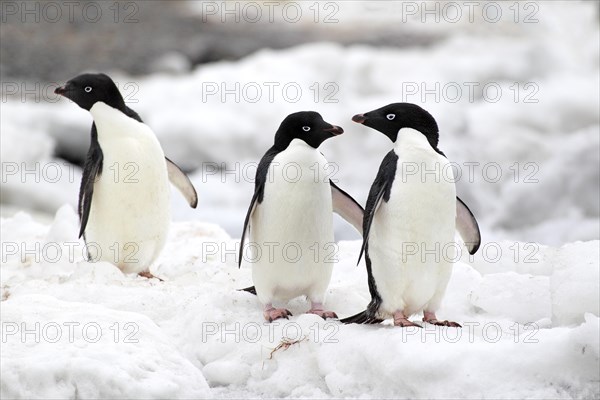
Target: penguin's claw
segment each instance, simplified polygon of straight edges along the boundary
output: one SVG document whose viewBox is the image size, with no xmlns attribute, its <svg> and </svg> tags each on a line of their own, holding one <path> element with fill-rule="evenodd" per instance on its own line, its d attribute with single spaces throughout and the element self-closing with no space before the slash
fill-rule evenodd
<svg viewBox="0 0 600 400">
<path fill-rule="evenodd" d="M 407 316 L 405 315 L 403 311 L 397 310 L 399 311 L 394 312 L 393 315 L 394 326 L 405 327 L 415 327 L 422 328 L 422 326 L 409 320 Z"/>
<path fill-rule="evenodd" d="M 292 316 L 292 314 L 289 310 L 282 308 L 270 308 L 272 309 L 267 309 L 264 311 L 264 315 L 265 319 L 269 322 L 273 322 L 275 320 L 284 318 L 285 319 L 289 319 L 289 316 Z"/>
<path fill-rule="evenodd" d="M 311 309 L 306 313 L 314 314 L 324 319 L 338 319 L 338 317 L 336 313 L 332 311 L 318 310 Z"/>
<path fill-rule="evenodd" d="M 395 326 L 404 327 L 415 327 L 422 328 L 422 326 L 409 320 L 406 318 L 400 318 L 398 319 L 394 318 L 394 324 Z"/>
<path fill-rule="evenodd" d="M 446 320 L 441 321 L 436 318 L 435 312 L 428 311 L 424 311 L 424 314 L 423 321 L 437 326 L 444 326 L 461 328 L 461 325 L 455 322 Z"/>
<path fill-rule="evenodd" d="M 430 324 L 438 326 L 443 326 L 461 328 L 463 327 L 459 324 L 455 322 L 446 320 L 442 321 L 440 321 L 436 319 L 431 319 L 427 320 L 423 317 L 423 321 Z"/>
</svg>

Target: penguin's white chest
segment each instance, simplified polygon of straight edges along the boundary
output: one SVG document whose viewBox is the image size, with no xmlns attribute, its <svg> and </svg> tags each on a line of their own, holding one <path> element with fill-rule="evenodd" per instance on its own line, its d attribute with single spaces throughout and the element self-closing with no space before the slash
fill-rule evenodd
<svg viewBox="0 0 600 400">
<path fill-rule="evenodd" d="M 321 302 L 330 279 L 335 255 L 335 247 L 332 222 L 332 203 L 330 183 L 325 174 L 327 161 L 318 151 L 297 138 L 282 152 L 277 155 L 272 162 L 266 180 L 263 202 L 257 206 L 252 216 L 250 228 L 250 239 L 257 247 L 261 256 L 250 260 L 253 271 L 253 278 L 259 298 L 264 304 L 275 299 L 287 300 L 302 295 L 307 295 L 312 301 Z"/>
<path fill-rule="evenodd" d="M 442 298 L 450 276 L 455 247 L 454 242 L 456 199 L 454 179 L 448 160 L 434 151 L 421 133 L 410 129 L 404 129 L 400 131 L 395 151 L 399 158 L 389 201 L 383 201 L 374 216 L 369 243 L 369 254 L 372 261 L 372 270 L 382 301 L 382 309 L 386 314 L 401 310 L 408 315 L 424 309 L 435 311 Z"/>
<path fill-rule="evenodd" d="M 170 218 L 170 191 L 166 163 L 162 149 L 154 134 L 149 127 L 102 103 L 97 103 L 91 109 L 98 132 L 98 141 L 103 153 L 103 167 L 101 176 L 95 182 L 89 221 L 86 230 L 86 241 L 92 257 L 94 257 L 94 247 L 98 247 L 102 254 L 95 253 L 99 259 L 114 263 L 125 272 L 140 272 L 148 269 L 153 261 L 157 258 L 165 244 Z"/>
</svg>

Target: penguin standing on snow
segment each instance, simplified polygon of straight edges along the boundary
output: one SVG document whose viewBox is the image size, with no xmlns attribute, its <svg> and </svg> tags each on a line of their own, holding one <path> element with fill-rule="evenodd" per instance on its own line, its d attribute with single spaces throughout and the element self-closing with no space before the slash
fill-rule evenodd
<svg viewBox="0 0 600 400">
<path fill-rule="evenodd" d="M 264 318 L 270 322 L 279 318 L 288 318 L 291 314 L 287 309 L 272 307 L 275 301 L 287 301 L 304 294 L 312 304 L 309 312 L 325 318 L 337 318 L 336 314 L 323 308 L 324 297 L 331 277 L 335 250 L 333 230 L 332 211 L 335 211 L 359 229 L 362 223 L 363 211 L 361 206 L 320 172 L 326 171 L 327 161 L 317 149 L 322 142 L 343 132 L 342 128 L 329 124 L 317 112 L 297 112 L 285 118 L 276 133 L 274 144 L 264 155 L 258 165 L 255 181 L 255 190 L 244 223 L 239 258 L 240 267 L 243 260 L 251 264 L 255 291 L 264 307 Z M 247 248 L 255 250 L 253 256 L 244 256 L 244 243 L 247 233 L 251 239 Z"/>
<path fill-rule="evenodd" d="M 369 193 L 363 223 L 363 242 L 359 262 L 364 251 L 368 277 L 368 285 L 372 299 L 365 311 L 341 321 L 345 323 L 378 323 L 389 317 L 393 317 L 395 326 L 420 326 L 408 320 L 412 314 L 423 312 L 423 321 L 437 325 L 460 327 L 456 322 L 437 320 L 436 312 L 439 308 L 451 275 L 454 245 L 455 228 L 459 231 L 470 253 L 474 254 L 480 246 L 480 234 L 477 222 L 468 208 L 456 195 L 454 179 L 449 161 L 437 147 L 439 137 L 437 123 L 429 113 L 417 105 L 406 103 L 395 103 L 364 114 L 355 115 L 352 120 L 382 132 L 395 143 L 395 147 L 384 158 Z"/>
<path fill-rule="evenodd" d="M 86 159 L 80 188 L 78 209 L 81 223 L 79 236 L 84 238 L 90 260 L 115 263 L 124 273 L 135 273 L 150 278 L 149 266 L 156 260 L 165 244 L 170 220 L 170 193 L 169 180 L 181 191 L 193 209 L 197 204 L 196 191 L 187 177 L 173 162 L 166 158 L 156 136 L 134 111 L 127 107 L 115 83 L 106 74 L 82 74 L 70 80 L 63 86 L 56 89 L 55 93 L 68 98 L 92 114 L 94 120 L 91 131 L 91 143 Z"/>
</svg>

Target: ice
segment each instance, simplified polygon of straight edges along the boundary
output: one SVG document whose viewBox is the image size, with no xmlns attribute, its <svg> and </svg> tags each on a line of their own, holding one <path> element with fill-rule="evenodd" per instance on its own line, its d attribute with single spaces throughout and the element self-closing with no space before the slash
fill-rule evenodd
<svg viewBox="0 0 600 400">
<path fill-rule="evenodd" d="M 471 295 L 471 300 L 474 306 L 480 308 L 489 314 L 501 317 L 508 317 L 520 323 L 525 323 L 551 317 L 550 284 L 548 277 L 537 277 L 529 275 L 518 274 L 514 272 L 487 274 L 477 289 Z"/>
<path fill-rule="evenodd" d="M 52 296 L 31 294 L 23 296 L 19 302 L 7 301 L 2 306 L 3 332 L 2 377 L 2 397 L 21 398 L 66 398 L 70 397 L 93 398 L 196 398 L 208 395 L 208 386 L 201 372 L 177 352 L 171 341 L 153 321 L 143 315 L 120 311 L 93 304 L 59 300 Z M 9 334 L 16 329 L 20 334 Z M 31 333 L 24 333 L 24 329 L 30 329 Z M 41 327 L 36 332 L 36 323 Z"/>
<path fill-rule="evenodd" d="M 457 261 L 439 317 L 461 322 L 463 329 L 433 327 L 397 329 L 388 324 L 373 326 L 345 325 L 303 313 L 310 307 L 305 299 L 295 299 L 287 305 L 294 315 L 288 320 L 265 324 L 257 296 L 236 290 L 251 284 L 250 269 L 237 267 L 235 249 L 238 242 L 216 225 L 193 221 L 173 223 L 164 253 L 151 271 L 165 281 L 124 274 L 109 262 L 89 263 L 78 253 L 65 252 L 77 231 L 77 214 L 69 205 L 60 209 L 51 224 L 40 223 L 23 212 L 2 220 L 3 254 L 0 279 L 2 290 L 2 397 L 30 398 L 53 397 L 113 398 L 288 397 L 331 398 L 349 397 L 374 398 L 398 397 L 415 398 L 463 397 L 468 398 L 592 398 L 598 396 L 599 352 L 599 241 L 579 242 L 560 247 L 538 246 L 529 263 L 515 260 L 515 251 L 525 249 L 526 243 L 501 242 L 499 256 Z M 364 262 L 356 266 L 360 241 L 341 241 L 325 306 L 344 317 L 363 310 L 369 300 Z M 22 251 L 36 247 L 55 242 L 65 253 L 53 263 L 33 251 L 22 262 Z M 74 323 L 73 341 L 69 342 L 69 323 Z M 96 343 L 97 325 L 103 330 Z M 63 335 L 55 343 L 56 331 Z"/>
<path fill-rule="evenodd" d="M 554 259 L 554 271 L 550 279 L 553 312 L 552 319 L 557 324 L 571 325 L 584 322 L 585 313 L 590 312 L 600 316 L 600 295 L 598 291 L 598 283 L 600 279 L 598 264 L 600 248 L 600 241 L 585 242 L 566 245 L 559 249 Z"/>
</svg>

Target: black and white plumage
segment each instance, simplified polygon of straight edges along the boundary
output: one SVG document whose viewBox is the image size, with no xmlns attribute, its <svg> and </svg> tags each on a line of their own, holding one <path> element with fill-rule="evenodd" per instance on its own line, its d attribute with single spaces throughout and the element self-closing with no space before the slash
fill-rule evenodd
<svg viewBox="0 0 600 400">
<path fill-rule="evenodd" d="M 286 117 L 277 131 L 273 145 L 264 155 L 258 165 L 255 182 L 255 188 L 244 223 L 239 258 L 239 266 L 244 261 L 251 264 L 254 287 L 243 289 L 256 294 L 265 307 L 264 316 L 269 321 L 291 315 L 285 308 L 273 308 L 273 301 L 286 301 L 302 295 L 306 295 L 311 303 L 310 312 L 326 318 L 336 317 L 335 313 L 323 309 L 324 296 L 330 280 L 333 264 L 326 259 L 327 249 L 332 249 L 334 244 L 332 214 L 334 210 L 360 230 L 363 214 L 362 207 L 345 192 L 324 176 L 315 175 L 315 170 L 324 171 L 328 162 L 317 149 L 322 142 L 343 132 L 342 128 L 326 123 L 317 112 L 297 112 Z M 249 243 L 260 248 L 261 257 L 246 256 L 244 245 L 249 235 Z M 289 244 L 300 250 L 298 259 L 291 260 L 282 253 Z M 273 254 L 268 254 L 268 246 L 275 246 Z M 293 169 L 292 177 L 286 171 L 289 166 Z"/>
<path fill-rule="evenodd" d="M 417 312 L 424 312 L 424 321 L 440 325 L 460 326 L 454 322 L 438 321 L 435 315 L 442 301 L 451 273 L 453 257 L 449 256 L 453 248 L 455 229 L 459 232 L 472 255 L 476 252 L 480 244 L 479 227 L 473 215 L 466 205 L 456 196 L 454 178 L 447 176 L 449 162 L 438 148 L 438 128 L 434 118 L 419 106 L 408 103 L 395 103 L 370 112 L 354 116 L 352 120 L 382 132 L 395 143 L 395 147 L 384 158 L 368 195 L 363 225 L 363 243 L 360 256 L 365 255 L 371 301 L 365 311 L 341 321 L 347 323 L 378 323 L 393 315 L 395 325 L 406 326 L 416 325 L 408 320 L 409 316 Z M 428 174 L 414 173 L 414 166 L 425 171 L 446 171 L 444 177 Z"/>
<path fill-rule="evenodd" d="M 56 89 L 56 93 L 68 98 L 92 114 L 94 120 L 91 130 L 91 142 L 85 162 L 79 195 L 80 236 L 84 237 L 90 259 L 112 262 L 125 272 L 134 272 L 149 276 L 149 267 L 156 260 L 164 246 L 170 221 L 170 195 L 169 180 L 179 189 L 193 208 L 197 206 L 197 194 L 189 179 L 173 162 L 166 158 L 156 137 L 150 128 L 144 124 L 138 114 L 126 105 L 117 87 L 110 77 L 104 74 L 82 74 L 70 80 L 63 86 Z"/>
</svg>

